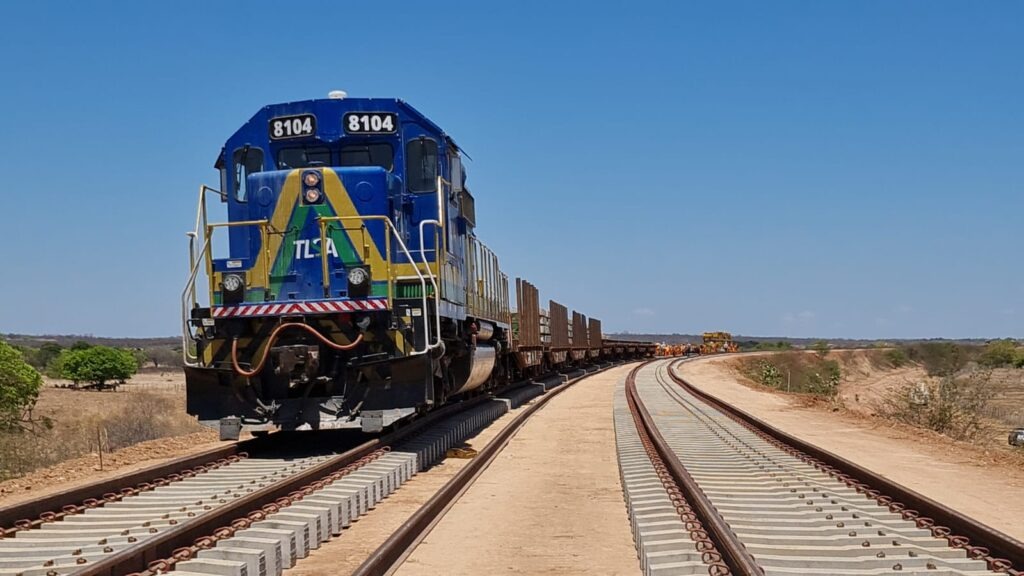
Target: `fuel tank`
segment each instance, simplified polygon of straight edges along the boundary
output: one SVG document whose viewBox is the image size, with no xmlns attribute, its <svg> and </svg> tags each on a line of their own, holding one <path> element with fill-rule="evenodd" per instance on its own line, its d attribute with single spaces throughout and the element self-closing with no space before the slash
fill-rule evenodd
<svg viewBox="0 0 1024 576">
<path fill-rule="evenodd" d="M 461 394 L 477 388 L 484 384 L 490 376 L 494 368 L 496 360 L 496 348 L 487 344 L 479 343 L 474 349 L 470 350 L 468 354 L 452 363 L 452 373 L 457 389 L 451 394 Z"/>
</svg>

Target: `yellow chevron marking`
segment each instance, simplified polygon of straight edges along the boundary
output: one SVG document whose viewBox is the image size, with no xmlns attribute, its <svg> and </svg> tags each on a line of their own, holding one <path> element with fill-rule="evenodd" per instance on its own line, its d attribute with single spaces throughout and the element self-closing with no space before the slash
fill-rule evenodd
<svg viewBox="0 0 1024 576">
<path fill-rule="evenodd" d="M 343 184 L 335 171 L 326 168 L 322 170 L 323 174 L 324 191 L 329 202 L 338 216 L 360 216 Z M 385 262 L 376 243 L 371 238 L 369 242 L 369 255 L 362 253 L 362 239 L 358 233 L 359 229 L 354 222 L 335 223 L 341 225 L 351 244 L 366 264 L 370 265 L 372 271 L 386 271 Z"/>
<path fill-rule="evenodd" d="M 278 256 L 292 213 L 297 204 L 300 193 L 301 182 L 299 170 L 293 170 L 286 178 L 278 198 L 274 212 L 270 219 L 270 228 L 268 240 L 271 270 L 275 260 Z M 266 274 L 264 254 L 260 254 L 260 258 L 256 258 L 251 274 L 252 279 L 262 282 Z M 259 250 L 263 251 L 265 247 L 261 246 Z"/>
</svg>

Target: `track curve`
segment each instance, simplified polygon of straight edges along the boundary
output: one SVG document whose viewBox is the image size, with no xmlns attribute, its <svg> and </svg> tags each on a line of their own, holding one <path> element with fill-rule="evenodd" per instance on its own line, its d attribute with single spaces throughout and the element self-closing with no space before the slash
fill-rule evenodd
<svg viewBox="0 0 1024 576">
<path fill-rule="evenodd" d="M 783 435 L 766 432 L 767 424 L 753 425 L 727 405 L 689 387 L 670 369 L 675 360 L 650 362 L 635 372 L 626 384 L 625 393 L 636 405 L 633 413 L 642 427 L 659 431 L 651 436 L 667 462 L 675 458 L 683 470 L 673 472 L 682 485 L 689 476 L 695 501 L 706 498 L 710 505 L 701 509 L 705 526 L 723 523 L 728 528 L 714 531 L 715 545 L 722 550 L 734 574 L 886 574 L 896 572 L 930 574 L 1019 574 L 1013 564 L 1024 545 L 981 525 L 971 540 L 898 503 L 908 492 L 889 485 L 881 487 L 857 476 L 858 470 L 840 468 L 809 455 Z M 641 531 L 636 540 L 642 556 L 649 540 Z M 687 571 L 677 569 L 669 573 L 706 574 L 705 568 L 692 567 Z M 664 573 L 648 569 L 645 564 L 646 573 Z"/>
</svg>

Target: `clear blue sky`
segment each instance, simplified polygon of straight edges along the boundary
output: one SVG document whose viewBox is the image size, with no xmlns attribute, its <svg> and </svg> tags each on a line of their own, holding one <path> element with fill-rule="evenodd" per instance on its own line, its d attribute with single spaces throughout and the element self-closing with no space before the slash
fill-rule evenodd
<svg viewBox="0 0 1024 576">
<path fill-rule="evenodd" d="M 470 153 L 469 183 L 477 198 L 479 234 L 497 253 L 510 276 L 523 275 L 541 288 L 541 293 L 604 320 L 605 330 L 685 332 L 719 329 L 754 335 L 885 337 L 1024 337 L 1024 272 L 1020 257 L 1024 227 L 1024 2 L 918 1 L 807 2 L 304 2 L 299 12 L 282 2 L 62 3 L 44 1 L 3 3 L 0 43 L 0 223 L 0 332 L 151 336 L 175 334 L 187 260 L 185 231 L 191 227 L 199 183 L 217 183 L 212 164 L 224 140 L 263 104 L 319 97 L 338 87 L 355 96 L 403 97 L 442 126 Z"/>
</svg>

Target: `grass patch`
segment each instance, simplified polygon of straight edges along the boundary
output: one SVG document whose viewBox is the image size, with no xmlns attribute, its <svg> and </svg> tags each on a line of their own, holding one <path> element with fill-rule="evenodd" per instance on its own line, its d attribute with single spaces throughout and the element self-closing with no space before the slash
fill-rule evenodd
<svg viewBox="0 0 1024 576">
<path fill-rule="evenodd" d="M 29 431 L 0 433 L 0 481 L 22 476 L 32 471 L 102 450 L 105 453 L 149 440 L 182 435 L 203 430 L 197 422 L 181 410 L 179 403 L 167 395 L 147 392 L 131 392 L 122 410 L 115 414 L 90 415 L 74 422 L 58 422 L 53 426 L 42 426 Z"/>
</svg>

